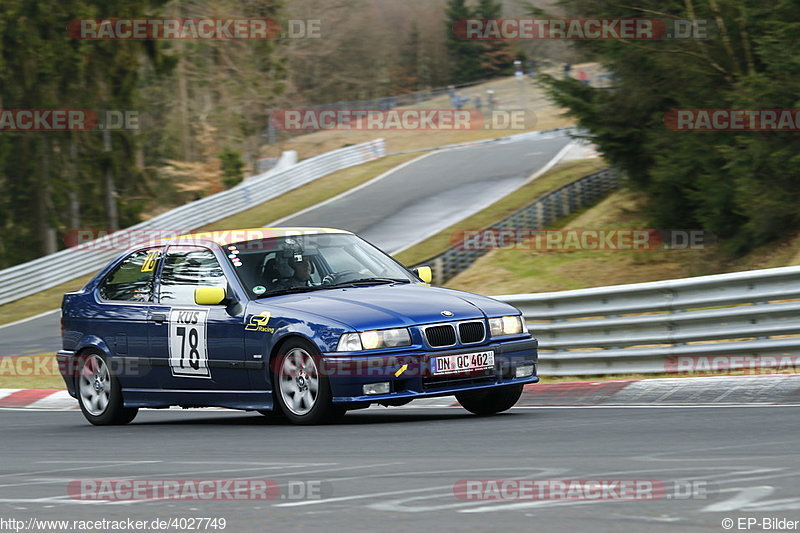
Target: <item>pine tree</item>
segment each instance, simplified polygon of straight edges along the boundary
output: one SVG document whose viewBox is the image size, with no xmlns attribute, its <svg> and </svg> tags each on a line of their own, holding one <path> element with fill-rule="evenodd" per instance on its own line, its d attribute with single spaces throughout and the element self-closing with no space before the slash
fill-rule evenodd
<svg viewBox="0 0 800 533">
<path fill-rule="evenodd" d="M 408 36 L 401 49 L 400 54 L 395 84 L 398 89 L 402 92 L 409 91 L 415 91 L 420 89 L 422 64 L 421 43 L 421 38 L 418 24 L 414 21 L 411 25 Z"/>
<path fill-rule="evenodd" d="M 447 45 L 451 60 L 451 80 L 455 83 L 465 83 L 479 79 L 482 73 L 481 69 L 482 55 L 484 51 L 483 44 L 479 41 L 468 40 L 460 37 L 454 30 L 462 19 L 474 18 L 477 14 L 467 5 L 466 0 L 448 0 L 445 13 L 446 17 Z"/>
<path fill-rule="evenodd" d="M 64 132 L 4 132 L 0 144 L 0 197 L 5 199 L 0 218 L 2 228 L 0 267 L 22 262 L 63 247 L 64 233 L 76 221 L 89 227 L 106 228 L 138 222 L 138 204 L 133 198 L 140 194 L 141 176 L 134 163 L 134 152 L 137 140 L 135 131 L 105 133 L 95 130 Z M 94 41 L 74 39 L 65 29 L 72 18 L 99 18 L 109 11 L 120 17 L 144 17 L 163 0 L 138 1 L 43 0 L 36 2 L 9 0 L 0 4 L 0 103 L 4 109 L 65 110 L 86 110 L 100 114 L 105 110 L 137 110 L 140 66 L 143 59 L 156 53 L 142 41 Z"/>
<path fill-rule="evenodd" d="M 513 63 L 515 58 L 508 41 L 500 40 L 488 40 L 484 41 L 480 41 L 483 46 L 480 78 L 489 78 L 504 75 L 512 75 L 514 70 Z M 475 17 L 483 19 L 497 19 L 502 17 L 502 4 L 497 0 L 479 0 L 475 13 Z"/>
<path fill-rule="evenodd" d="M 624 7 L 587 0 L 564 0 L 563 5 L 570 17 L 634 18 L 656 9 L 668 20 L 672 18 L 715 21 L 707 38 L 629 42 L 612 40 L 577 42 L 578 50 L 598 58 L 611 77 L 611 87 L 594 89 L 571 79 L 545 78 L 551 93 L 585 127 L 607 158 L 627 173 L 632 187 L 647 194 L 654 225 L 667 228 L 701 228 L 718 235 L 732 252 L 741 252 L 800 228 L 800 213 L 796 207 L 800 193 L 800 137 L 794 132 L 723 131 L 719 132 L 674 131 L 665 125 L 666 112 L 676 109 L 797 109 L 800 86 L 800 6 L 794 0 L 779 0 L 768 5 L 758 0 L 734 0 L 704 3 L 680 0 L 630 2 Z"/>
</svg>

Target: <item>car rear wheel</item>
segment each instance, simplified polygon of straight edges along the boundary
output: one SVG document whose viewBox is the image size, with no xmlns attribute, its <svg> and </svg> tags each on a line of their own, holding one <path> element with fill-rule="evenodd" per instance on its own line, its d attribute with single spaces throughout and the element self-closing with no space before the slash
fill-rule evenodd
<svg viewBox="0 0 800 533">
<path fill-rule="evenodd" d="M 87 420 L 94 425 L 122 425 L 131 422 L 138 413 L 138 408 L 124 408 L 121 387 L 117 378 L 112 372 L 107 362 L 103 356 L 97 353 L 87 353 L 82 355 L 78 365 L 78 373 L 76 377 L 76 386 L 80 409 Z"/>
<path fill-rule="evenodd" d="M 331 422 L 341 417 L 346 411 L 344 407 L 334 405 L 328 379 L 320 372 L 319 353 L 311 344 L 299 339 L 292 339 L 283 344 L 275 361 L 273 380 L 276 404 L 289 421 L 296 424 L 315 424 Z"/>
<path fill-rule="evenodd" d="M 512 385 L 501 387 L 471 391 L 467 391 L 456 394 L 457 401 L 467 410 L 477 415 L 490 415 L 505 411 L 509 409 L 515 405 L 521 396 L 523 389 L 523 385 Z"/>
</svg>

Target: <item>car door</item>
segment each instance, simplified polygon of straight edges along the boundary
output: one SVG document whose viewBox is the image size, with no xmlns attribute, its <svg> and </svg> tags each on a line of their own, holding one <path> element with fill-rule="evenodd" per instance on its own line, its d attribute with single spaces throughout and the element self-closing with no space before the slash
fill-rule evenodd
<svg viewBox="0 0 800 533">
<path fill-rule="evenodd" d="M 111 355 L 110 364 L 113 372 L 118 378 L 123 388 L 149 388 L 158 386 L 157 372 L 149 365 L 148 319 L 155 292 L 155 276 L 163 250 L 160 246 L 134 251 L 120 262 L 103 280 L 98 286 L 95 295 L 96 304 L 85 311 L 92 325 L 90 333 L 102 339 Z"/>
<path fill-rule="evenodd" d="M 247 390 L 250 386 L 248 375 L 244 369 L 243 306 L 222 304 L 211 306 L 200 306 L 195 303 L 194 292 L 197 287 L 228 287 L 228 281 L 218 259 L 209 247 L 177 245 L 168 247 L 164 256 L 158 284 L 158 302 L 153 306 L 148 325 L 151 358 L 158 359 L 165 370 L 162 375 L 162 388 L 172 390 L 200 391 L 204 390 L 225 391 Z"/>
</svg>

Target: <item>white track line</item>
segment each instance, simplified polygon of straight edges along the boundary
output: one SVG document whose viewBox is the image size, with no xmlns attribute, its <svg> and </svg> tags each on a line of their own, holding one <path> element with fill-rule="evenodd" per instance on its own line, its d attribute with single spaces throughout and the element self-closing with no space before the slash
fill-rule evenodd
<svg viewBox="0 0 800 533">
<path fill-rule="evenodd" d="M 536 179 L 549 170 L 554 166 L 562 159 L 575 143 L 574 141 L 569 143 L 563 148 L 547 163 L 537 171 L 530 176 L 523 182 L 520 185 L 512 194 L 527 184 Z M 403 247 L 392 251 L 392 255 L 396 255 L 425 240 L 439 233 L 444 230 L 433 230 L 425 234 L 413 242 L 407 244 Z M 463 220 L 479 212 L 496 203 L 502 201 L 502 197 L 484 205 L 478 206 L 480 207 L 460 220 Z M 461 221 L 456 221 L 455 224 Z"/>
<path fill-rule="evenodd" d="M 6 328 L 14 326 L 38 319 L 51 314 L 58 312 L 60 313 L 61 309 L 60 308 L 54 309 L 26 318 L 11 323 L 0 325 L 0 329 Z"/>
</svg>

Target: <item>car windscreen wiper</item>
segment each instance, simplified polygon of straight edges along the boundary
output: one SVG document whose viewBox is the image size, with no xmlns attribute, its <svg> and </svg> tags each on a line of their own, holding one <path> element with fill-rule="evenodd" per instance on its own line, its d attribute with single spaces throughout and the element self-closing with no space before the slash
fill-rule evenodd
<svg viewBox="0 0 800 533">
<path fill-rule="evenodd" d="M 281 289 L 263 294 L 261 298 L 279 295 L 299 293 L 335 288 L 348 287 L 371 284 L 409 283 L 412 281 L 405 279 L 383 278 L 359 278 L 361 279 L 352 280 L 335 284 L 325 285 L 301 286 Z"/>
<path fill-rule="evenodd" d="M 308 292 L 330 288 L 330 286 L 300 286 L 298 287 L 293 287 L 282 289 L 280 289 L 270 292 L 261 295 L 262 298 L 267 297 L 278 295 L 298 293 Z"/>
<path fill-rule="evenodd" d="M 371 284 L 381 284 L 404 283 L 411 283 L 412 280 L 396 278 L 388 278 L 372 277 L 370 278 L 361 278 L 338 283 L 332 285 L 328 285 L 325 287 L 332 287 L 353 286 Z"/>
</svg>

